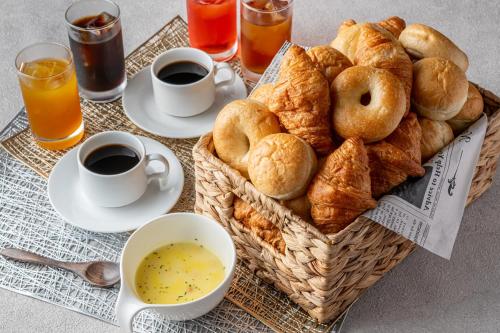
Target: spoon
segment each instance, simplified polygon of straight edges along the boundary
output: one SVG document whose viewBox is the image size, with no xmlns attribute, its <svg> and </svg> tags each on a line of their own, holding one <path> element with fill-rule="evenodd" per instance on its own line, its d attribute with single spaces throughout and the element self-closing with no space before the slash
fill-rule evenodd
<svg viewBox="0 0 500 333">
<path fill-rule="evenodd" d="M 28 251 L 12 248 L 6 248 L 1 250 L 0 251 L 0 255 L 18 261 L 37 264 L 40 264 L 56 268 L 61 268 L 72 272 L 76 274 L 92 285 L 100 287 L 111 287 L 120 281 L 120 273 L 119 264 L 113 262 L 105 261 L 83 262 L 79 263 L 75 262 L 64 262 L 44 257 Z"/>
</svg>

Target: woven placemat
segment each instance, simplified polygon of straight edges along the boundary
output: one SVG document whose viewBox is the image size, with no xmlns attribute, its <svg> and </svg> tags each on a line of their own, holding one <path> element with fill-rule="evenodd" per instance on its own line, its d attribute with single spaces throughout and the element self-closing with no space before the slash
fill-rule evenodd
<svg viewBox="0 0 500 333">
<path fill-rule="evenodd" d="M 239 263 L 233 284 L 226 298 L 246 311 L 277 332 L 330 332 L 333 328 L 333 323 L 323 324 L 318 324 L 305 312 L 284 295 L 252 274 L 243 264 Z M 194 185 L 194 171 L 191 150 L 197 139 L 170 139 L 148 134 L 137 127 L 124 115 L 121 99 L 111 103 L 97 104 L 82 99 L 81 103 L 85 124 L 86 137 L 107 130 L 119 130 L 153 138 L 161 142 L 174 151 L 183 166 L 185 173 L 185 183 L 182 196 L 172 211 L 193 211 L 195 194 Z M 151 64 L 155 57 L 166 50 L 175 47 L 188 46 L 187 24 L 178 15 L 126 58 L 126 64 L 128 77 L 132 77 L 143 68 Z M 0 143 L 8 152 L 41 176 L 47 178 L 56 162 L 64 155 L 65 151 L 49 151 L 40 147 L 33 141 L 30 131 L 26 129 Z M 236 59 L 229 62 L 237 74 L 241 74 L 239 61 Z"/>
</svg>

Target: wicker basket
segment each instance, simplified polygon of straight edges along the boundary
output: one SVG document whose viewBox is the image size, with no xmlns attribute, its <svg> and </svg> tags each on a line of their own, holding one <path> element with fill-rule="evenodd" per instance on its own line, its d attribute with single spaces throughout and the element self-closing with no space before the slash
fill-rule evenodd
<svg viewBox="0 0 500 333">
<path fill-rule="evenodd" d="M 231 234 L 238 250 L 238 254 L 258 276 L 272 283 L 319 321 L 324 322 L 337 317 L 368 288 L 378 281 L 382 276 L 411 253 L 415 245 L 411 242 L 367 218 L 361 217 L 340 232 L 327 237 L 311 225 L 274 200 L 262 194 L 248 181 L 236 171 L 215 157 L 211 133 L 200 138 L 192 151 L 195 162 L 196 188 L 196 198 L 195 211 L 210 216 L 220 222 Z M 483 89 L 479 88 L 485 103 L 485 112 L 488 116 L 488 128 L 469 194 L 467 204 L 477 199 L 491 184 L 500 150 L 500 98 Z M 271 246 L 249 231 L 233 218 L 233 198 L 239 196 L 280 229 L 287 247 L 285 254 L 281 254 Z"/>
</svg>

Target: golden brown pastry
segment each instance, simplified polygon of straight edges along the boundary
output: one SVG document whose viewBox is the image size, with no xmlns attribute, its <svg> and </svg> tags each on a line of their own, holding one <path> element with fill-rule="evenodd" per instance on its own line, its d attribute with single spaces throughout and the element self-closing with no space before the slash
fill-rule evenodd
<svg viewBox="0 0 500 333">
<path fill-rule="evenodd" d="M 367 143 L 378 141 L 388 136 L 399 124 L 406 110 L 406 98 L 404 88 L 398 79 L 388 71 L 371 67 L 361 66 L 353 66 L 340 73 L 331 85 L 332 109 L 332 121 L 335 132 L 343 138 L 360 137 Z"/>
<path fill-rule="evenodd" d="M 370 173 L 366 148 L 360 138 L 349 138 L 336 150 L 328 156 L 325 162 L 314 178 L 308 190 L 308 197 L 312 205 L 311 213 L 314 223 L 318 229 L 327 234 L 339 232 L 366 210 L 376 206 L 376 202 L 371 196 Z"/>
<path fill-rule="evenodd" d="M 466 54 L 462 51 L 449 39 L 437 30 L 423 24 L 411 24 L 405 28 L 399 37 L 399 40 L 409 54 L 418 59 L 424 58 L 437 57 L 448 59 L 455 63 L 460 68 L 465 72 L 468 67 L 468 59 Z"/>
<path fill-rule="evenodd" d="M 374 198 L 378 198 L 406 180 L 408 176 L 421 176 L 426 172 L 421 165 L 421 153 L 420 149 L 421 135 L 421 129 L 416 116 L 412 111 L 408 116 L 402 120 L 400 124 L 393 133 L 384 140 L 367 146 L 369 160 L 371 184 L 371 190 Z"/>
<path fill-rule="evenodd" d="M 432 157 L 452 141 L 453 141 L 454 137 L 453 130 L 446 122 L 442 121 L 433 120 L 425 118 L 419 118 L 418 120 L 421 127 L 422 132 L 421 145 L 421 149 L 422 161 L 425 162 Z"/>
<path fill-rule="evenodd" d="M 402 46 L 393 34 L 397 34 L 398 28 L 396 27 L 405 24 L 403 20 L 393 17 L 378 23 L 364 23 L 356 24 L 354 20 L 349 20 L 343 23 L 339 29 L 337 37 L 331 42 L 331 46 L 340 51 L 349 58 L 354 65 L 369 66 L 382 69 L 386 69 L 399 78 L 405 90 L 406 98 L 406 113 L 409 111 L 412 81 L 412 62 Z M 382 27 L 389 27 L 391 32 Z"/>
<path fill-rule="evenodd" d="M 279 122 L 276 116 L 268 110 L 266 106 L 259 102 L 251 100 L 237 100 L 228 104 L 221 110 L 216 119 L 213 131 L 213 137 L 215 149 L 220 159 L 241 173 L 244 177 L 248 178 L 247 166 L 249 150 L 259 142 L 264 137 L 271 134 L 280 132 Z"/>
<path fill-rule="evenodd" d="M 351 61 L 339 51 L 327 45 L 317 46 L 311 48 L 306 52 L 316 66 L 324 75 L 327 79 L 330 84 L 341 72 L 347 68 L 352 66 Z"/>
<path fill-rule="evenodd" d="M 234 208 L 233 217 L 254 233 L 259 237 L 270 244 L 280 252 L 284 254 L 286 245 L 279 229 L 258 213 L 247 203 L 238 197 L 235 197 L 234 202 Z"/>
<path fill-rule="evenodd" d="M 478 119 L 479 119 L 483 111 L 484 105 L 483 99 L 480 93 L 474 85 L 469 82 L 468 89 L 467 99 L 465 103 L 459 113 L 452 118 L 446 121 L 452 128 L 455 135 L 457 135 L 468 127 Z"/>
<path fill-rule="evenodd" d="M 315 153 L 308 143 L 294 135 L 285 133 L 278 133 L 269 135 L 259 141 L 260 142 L 251 149 L 248 160 L 248 169 L 249 177 L 254 186 L 261 192 L 271 197 L 281 200 L 288 200 L 296 198 L 305 194 L 308 185 L 316 171 L 317 163 Z"/>
<path fill-rule="evenodd" d="M 269 109 L 278 116 L 281 124 L 288 132 L 301 138 L 311 145 L 318 154 L 326 154 L 333 149 L 329 116 L 330 101 L 328 81 L 316 67 L 305 51 L 300 47 L 294 45 L 289 48 L 284 57 L 280 68 L 278 81 L 275 85 L 272 96 L 269 101 Z"/>
<path fill-rule="evenodd" d="M 468 86 L 468 82 L 464 72 L 450 60 L 435 57 L 421 59 L 414 64 L 413 75 L 414 79 L 412 91 L 412 103 L 418 114 L 427 118 L 435 120 L 447 120 L 453 118 L 462 108 L 467 98 Z"/>
<path fill-rule="evenodd" d="M 290 200 L 284 200 L 280 201 L 280 203 L 291 210 L 296 214 L 306 221 L 311 221 L 311 214 L 310 216 L 311 205 L 307 196 L 308 195 L 303 195 L 303 196 Z"/>
<path fill-rule="evenodd" d="M 270 96 L 272 95 L 273 89 L 273 84 L 271 83 L 266 83 L 268 84 L 263 84 L 258 87 L 252 91 L 248 98 L 254 100 L 258 101 L 266 105 L 267 107 L 269 100 Z"/>
<path fill-rule="evenodd" d="M 406 25 L 405 21 L 399 17 L 395 16 L 392 16 L 383 21 L 378 22 L 378 26 L 379 25 L 383 28 L 391 33 L 396 39 L 400 36 L 401 32 L 405 29 Z"/>
</svg>

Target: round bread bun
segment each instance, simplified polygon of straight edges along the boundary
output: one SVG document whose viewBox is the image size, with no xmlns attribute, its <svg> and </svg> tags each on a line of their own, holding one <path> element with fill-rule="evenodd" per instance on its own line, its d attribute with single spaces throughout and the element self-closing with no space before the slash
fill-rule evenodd
<svg viewBox="0 0 500 333">
<path fill-rule="evenodd" d="M 438 57 L 449 59 L 465 72 L 468 67 L 468 59 L 466 54 L 462 51 L 448 38 L 438 31 L 428 26 L 421 24 L 410 24 L 400 33 L 399 40 L 407 52 L 413 57 L 419 59 L 423 58 Z"/>
<path fill-rule="evenodd" d="M 316 46 L 311 48 L 306 52 L 316 66 L 324 75 L 330 84 L 341 72 L 347 68 L 352 66 L 351 61 L 343 54 L 339 51 L 332 47 L 327 45 L 323 45 L 321 46 Z"/>
<path fill-rule="evenodd" d="M 452 118 L 459 113 L 467 98 L 468 82 L 464 72 L 450 60 L 435 57 L 433 58 L 425 58 L 414 63 L 413 68 L 413 83 L 411 99 L 413 105 L 418 114 L 430 119 L 444 121 Z"/>
<path fill-rule="evenodd" d="M 474 85 L 469 82 L 467 99 L 464 105 L 458 114 L 451 118 L 447 122 L 452 128 L 455 134 L 456 135 L 463 131 L 478 119 L 479 119 L 483 111 L 484 105 L 483 99 L 480 93 Z"/>
<path fill-rule="evenodd" d="M 274 85 L 272 83 L 268 83 L 266 84 L 261 85 L 252 91 L 248 98 L 254 100 L 258 101 L 268 106 L 268 102 L 273 92 Z"/>
<path fill-rule="evenodd" d="M 454 135 L 452 129 L 445 121 L 441 121 L 433 120 L 425 118 L 419 118 L 418 120 L 421 127 L 422 132 L 421 143 L 421 149 L 422 161 L 424 162 L 431 158 L 454 139 Z"/>
<path fill-rule="evenodd" d="M 263 138 L 267 135 L 280 132 L 280 126 L 277 117 L 267 109 L 265 105 L 259 102 L 251 100 L 235 100 L 227 105 L 221 110 L 216 119 L 213 131 L 213 137 L 215 149 L 220 159 L 230 166 L 239 171 L 244 177 L 248 178 L 248 174 L 247 167 L 249 151 Z"/>
<path fill-rule="evenodd" d="M 388 136 L 397 127 L 406 111 L 406 97 L 404 88 L 399 79 L 388 71 L 371 67 L 359 66 L 353 66 L 340 73 L 332 83 L 331 88 L 332 107 L 333 113 L 332 117 L 334 129 L 342 138 L 360 137 L 367 143 L 378 141 Z"/>
<path fill-rule="evenodd" d="M 250 152 L 248 163 L 248 171 L 250 179 L 254 186 L 261 192 L 269 196 L 279 200 L 290 200 L 304 195 L 311 180 L 316 170 L 317 162 L 315 154 L 311 146 L 303 140 L 294 135 L 285 133 L 267 135 Z"/>
</svg>

